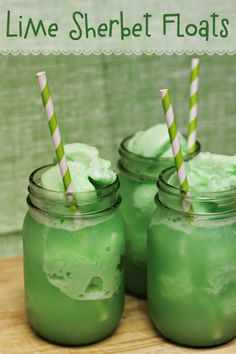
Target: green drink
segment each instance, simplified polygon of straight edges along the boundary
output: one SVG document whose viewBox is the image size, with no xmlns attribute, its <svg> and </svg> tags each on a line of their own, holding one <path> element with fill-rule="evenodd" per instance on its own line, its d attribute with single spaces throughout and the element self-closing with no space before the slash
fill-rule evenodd
<svg viewBox="0 0 236 354">
<path fill-rule="evenodd" d="M 236 335 L 236 207 L 235 203 L 236 197 L 236 158 L 203 153 L 187 164 L 188 179 L 190 186 L 190 199 L 188 200 L 178 191 L 176 174 L 172 175 L 174 170 L 170 169 L 165 170 L 159 177 L 156 199 L 157 208 L 150 221 L 148 241 L 148 298 L 150 314 L 156 327 L 161 334 L 172 341 L 186 345 L 200 347 L 217 345 L 228 341 Z M 184 210 L 182 205 L 191 202 L 191 209 Z"/>
<path fill-rule="evenodd" d="M 148 225 L 151 216 L 155 209 L 154 197 L 156 192 L 156 181 L 158 176 L 162 170 L 174 164 L 168 132 L 166 125 L 161 124 L 150 128 L 143 132 L 139 132 L 134 135 L 123 140 L 119 149 L 120 159 L 118 164 L 120 172 L 122 202 L 121 209 L 126 228 L 126 287 L 128 291 L 137 296 L 146 298 L 146 269 L 147 259 L 146 248 Z M 188 154 L 187 144 L 184 138 L 180 136 L 181 142 L 184 148 L 185 160 L 193 158 L 200 150 L 200 146 L 198 142 L 196 152 L 192 154 Z"/>
<path fill-rule="evenodd" d="M 58 166 L 51 165 L 37 169 L 30 177 L 28 201 L 29 211 L 25 217 L 23 229 L 25 291 L 28 318 L 31 325 L 38 334 L 50 341 L 66 345 L 78 345 L 91 343 L 103 339 L 115 330 L 121 317 L 124 303 L 124 251 L 125 247 L 123 222 L 118 209 L 121 200 L 118 193 L 119 185 L 118 178 L 110 172 L 106 162 L 106 167 L 101 174 L 102 168 L 96 174 L 100 176 L 93 190 L 74 193 L 79 208 L 76 214 L 72 213 L 71 204 L 64 192 L 57 191 L 62 188 Z M 80 155 L 80 164 L 87 166 L 89 159 L 87 152 Z M 79 174 L 78 170 L 71 168 L 72 179 L 76 180 L 75 172 Z M 80 179 L 80 188 L 88 188 L 89 180 L 85 185 Z M 104 183 L 110 173 L 112 177 L 110 184 Z M 56 190 L 45 188 L 46 184 L 54 186 Z M 80 176 L 86 171 L 81 167 Z"/>
</svg>

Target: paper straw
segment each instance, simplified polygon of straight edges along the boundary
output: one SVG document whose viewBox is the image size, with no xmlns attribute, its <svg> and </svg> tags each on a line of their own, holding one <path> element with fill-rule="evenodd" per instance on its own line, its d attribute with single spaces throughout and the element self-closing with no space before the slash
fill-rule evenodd
<svg viewBox="0 0 236 354">
<path fill-rule="evenodd" d="M 196 150 L 197 128 L 198 105 L 198 99 L 199 77 L 199 62 L 200 62 L 199 58 L 193 58 L 191 64 L 191 73 L 190 88 L 189 113 L 189 119 L 188 140 L 188 144 L 189 152 L 192 153 Z"/>
<path fill-rule="evenodd" d="M 68 165 L 60 133 L 55 111 L 54 109 L 48 84 L 46 74 L 45 72 L 40 72 L 36 74 L 39 84 L 41 95 L 45 110 L 51 135 L 54 148 L 57 158 L 65 190 L 67 194 L 73 194 L 74 190 Z"/>
<path fill-rule="evenodd" d="M 170 96 L 169 90 L 167 89 L 161 89 L 160 92 L 161 97 L 164 111 L 166 119 L 168 130 L 172 148 L 175 163 L 177 171 L 178 178 L 180 185 L 181 190 L 182 190 L 187 193 L 189 190 L 188 180 L 187 178 L 183 157 L 178 135 L 177 126 L 175 120 L 172 106 Z"/>
</svg>

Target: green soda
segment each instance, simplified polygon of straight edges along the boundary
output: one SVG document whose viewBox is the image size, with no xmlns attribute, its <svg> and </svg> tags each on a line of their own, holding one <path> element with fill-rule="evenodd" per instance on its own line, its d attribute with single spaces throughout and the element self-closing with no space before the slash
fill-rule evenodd
<svg viewBox="0 0 236 354">
<path fill-rule="evenodd" d="M 155 209 L 155 204 L 154 199 L 156 191 L 156 183 L 158 176 L 162 170 L 174 164 L 169 139 L 168 131 L 165 125 L 157 125 L 143 132 L 139 132 L 132 136 L 125 138 L 122 142 L 119 149 L 120 157 L 118 165 L 120 172 L 119 176 L 121 183 L 121 193 L 122 199 L 121 212 L 125 223 L 126 231 L 126 289 L 131 293 L 142 298 L 146 298 L 147 286 L 147 249 L 146 249 L 149 220 Z M 197 150 L 191 154 L 187 154 L 187 145 L 185 141 L 185 160 L 191 159 L 199 153 L 201 144 L 197 143 Z M 182 144 L 185 139 L 181 137 Z"/>
<path fill-rule="evenodd" d="M 173 177 L 173 169 L 167 169 L 160 175 L 158 183 L 158 193 L 156 197 L 156 209 L 150 221 L 148 241 L 148 300 L 150 313 L 155 326 L 162 335 L 174 342 L 188 346 L 205 347 L 217 345 L 227 342 L 236 335 L 236 191 L 233 187 L 236 183 L 236 177 L 228 174 L 236 161 L 230 162 L 225 159 L 220 172 L 214 175 L 214 168 L 218 168 L 215 161 L 218 157 L 201 154 L 189 163 L 188 172 L 190 187 L 188 203 L 191 203 L 191 208 L 185 209 L 186 197 L 177 187 L 176 176 Z M 228 175 L 228 191 L 226 180 Z M 211 175 L 208 169 L 212 169 Z M 224 180 L 220 182 L 224 174 Z M 196 189 L 200 190 L 197 194 Z"/>
<path fill-rule="evenodd" d="M 51 168 L 50 166 L 41 168 L 33 173 L 30 178 L 28 201 L 29 209 L 24 221 L 23 232 L 24 258 L 24 270 L 26 305 L 29 322 L 35 331 L 44 338 L 50 341 L 65 345 L 83 345 L 98 341 L 106 337 L 116 329 L 122 314 L 124 303 L 124 259 L 125 245 L 123 221 L 118 209 L 120 198 L 118 193 L 119 185 L 118 179 L 110 185 L 103 187 L 99 190 L 85 193 L 75 193 L 79 211 L 73 216 L 71 212 L 71 205 L 64 193 L 47 190 L 40 186 L 41 175 Z"/>
</svg>

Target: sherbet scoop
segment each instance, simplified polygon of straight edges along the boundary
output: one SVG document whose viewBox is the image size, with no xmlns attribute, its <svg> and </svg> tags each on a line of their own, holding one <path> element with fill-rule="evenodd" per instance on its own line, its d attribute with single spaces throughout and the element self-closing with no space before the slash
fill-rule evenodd
<svg viewBox="0 0 236 354">
<path fill-rule="evenodd" d="M 190 195 L 198 195 L 199 193 L 210 192 L 217 192 L 224 191 L 236 188 L 236 155 L 232 156 L 223 155 L 217 154 L 213 154 L 209 152 L 202 152 L 197 156 L 193 159 L 186 163 L 187 172 L 189 184 L 189 189 Z M 169 184 L 179 188 L 178 180 L 175 172 L 169 179 Z"/>
<path fill-rule="evenodd" d="M 169 158 L 173 156 L 169 137 L 168 130 L 166 124 L 158 124 L 151 127 L 144 131 L 139 131 L 133 135 L 133 137 L 128 141 L 127 148 L 130 152 L 140 155 L 140 156 L 154 158 L 160 156 L 165 158 Z M 184 137 L 179 133 L 179 138 L 183 153 L 186 154 L 188 153 L 188 148 L 187 143 Z"/>
<path fill-rule="evenodd" d="M 94 186 L 105 186 L 113 183 L 116 178 L 116 173 L 112 171 L 110 161 L 102 159 L 99 155 L 99 151 L 94 147 L 80 143 L 71 144 L 65 145 L 65 152 L 73 183 L 75 192 L 86 192 L 93 191 L 97 188 Z M 55 165 L 47 170 L 41 177 L 41 183 L 44 188 L 55 191 L 62 192 L 64 191 L 64 187 L 62 181 L 58 165 Z M 55 158 L 53 162 L 57 162 Z"/>
</svg>

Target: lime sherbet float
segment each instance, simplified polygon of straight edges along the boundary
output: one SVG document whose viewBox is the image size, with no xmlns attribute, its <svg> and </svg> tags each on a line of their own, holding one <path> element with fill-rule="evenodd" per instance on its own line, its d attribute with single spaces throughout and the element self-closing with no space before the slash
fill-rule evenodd
<svg viewBox="0 0 236 354">
<path fill-rule="evenodd" d="M 188 178 L 189 190 L 187 195 L 180 191 L 177 175 L 174 168 L 169 168 L 161 173 L 157 184 L 158 192 L 155 197 L 156 209 L 150 221 L 147 247 L 148 251 L 148 298 L 150 314 L 156 327 L 161 334 L 172 341 L 185 345 L 200 347 L 218 345 L 228 341 L 236 335 L 236 189 L 236 156 L 229 156 L 206 153 L 200 153 L 197 157 L 185 164 Z"/>
<path fill-rule="evenodd" d="M 76 200 L 77 210 L 73 212 L 71 196 L 65 193 L 64 187 L 58 165 L 50 165 L 42 167 L 32 173 L 29 179 L 29 193 L 27 199 L 29 210 L 24 221 L 23 231 L 26 304 L 29 321 L 36 332 L 50 341 L 66 345 L 78 345 L 91 343 L 104 338 L 114 331 L 118 324 L 123 310 L 124 298 L 124 254 L 125 246 L 123 221 L 118 209 L 121 200 L 118 192 L 119 188 L 119 181 L 117 175 L 112 171 L 110 162 L 101 158 L 96 148 L 83 144 L 72 144 L 64 146 L 74 188 L 73 204 Z"/>
<path fill-rule="evenodd" d="M 155 209 L 154 197 L 156 192 L 156 181 L 161 171 L 170 166 L 174 165 L 172 150 L 169 137 L 168 130 L 165 124 L 158 124 L 144 131 L 140 131 L 133 135 L 124 139 L 121 144 L 119 151 L 120 155 L 120 159 L 118 164 L 120 172 L 122 202 L 121 209 L 126 228 L 126 287 L 128 291 L 140 297 L 146 297 L 146 260 L 147 262 L 146 248 L 148 224 L 151 216 Z M 197 142 L 197 149 L 193 154 L 188 153 L 188 148 L 186 140 L 180 133 L 179 138 L 181 143 L 185 161 L 192 158 L 200 151 L 200 146 Z"/>
</svg>

